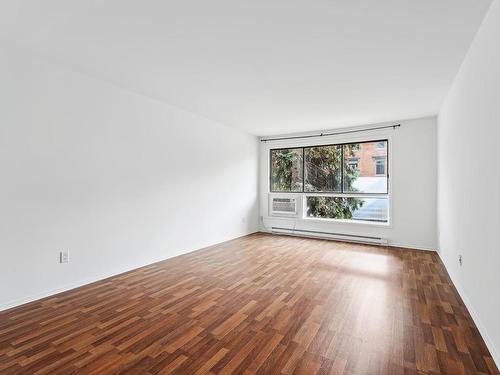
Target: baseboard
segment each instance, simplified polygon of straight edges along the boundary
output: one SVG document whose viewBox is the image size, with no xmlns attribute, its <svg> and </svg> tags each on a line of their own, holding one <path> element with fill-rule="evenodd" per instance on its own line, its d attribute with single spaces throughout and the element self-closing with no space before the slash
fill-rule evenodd
<svg viewBox="0 0 500 375">
<path fill-rule="evenodd" d="M 105 280 L 105 279 L 117 276 L 123 273 L 138 269 L 159 262 L 169 259 L 205 249 L 215 245 L 230 241 L 256 233 L 257 232 L 251 232 L 246 234 L 205 246 L 201 248 L 192 249 L 163 258 L 149 261 L 129 267 L 126 267 L 106 273 L 100 275 L 87 278 L 71 283 L 65 285 L 61 287 L 45 291 L 4 303 L 0 304 L 0 312 L 42 299 L 53 296 L 77 288 L 99 281 Z"/>
<path fill-rule="evenodd" d="M 500 367 L 500 353 L 494 344 L 491 338 L 488 334 L 485 327 L 481 321 L 478 314 L 472 305 L 468 297 L 460 283 L 458 282 L 458 278 L 454 275 L 446 265 L 444 258 L 438 253 L 438 255 L 455 287 L 463 302 L 470 314 L 486 345 L 497 367 Z"/>
<path fill-rule="evenodd" d="M 406 248 L 404 249 L 420 250 L 433 252 L 437 252 L 435 247 L 426 246 L 411 244 L 403 243 L 393 242 L 389 240 L 389 246 L 391 247 Z"/>
<path fill-rule="evenodd" d="M 158 262 L 156 261 L 148 263 L 132 268 L 128 268 L 122 269 L 108 273 L 80 280 L 63 286 L 58 288 L 45 291 L 25 297 L 16 300 L 10 301 L 6 303 L 0 304 L 0 312 L 5 310 L 23 305 L 32 302 L 74 289 L 83 286 L 99 281 L 112 277 L 116 276 L 134 269 L 143 267 Z"/>
<path fill-rule="evenodd" d="M 417 245 L 411 244 L 394 242 L 389 239 L 389 244 L 386 246 L 393 247 L 402 248 L 414 250 L 421 250 L 425 251 L 436 252 L 436 248 L 428 246 Z M 269 234 L 273 234 L 274 233 L 270 230 L 264 227 L 259 230 L 260 232 Z M 303 235 L 300 233 L 296 233 L 295 236 L 311 238 L 317 238 L 319 237 L 307 236 Z M 353 241 L 347 241 L 340 239 L 335 239 L 335 241 L 345 242 L 349 242 L 353 243 Z"/>
</svg>

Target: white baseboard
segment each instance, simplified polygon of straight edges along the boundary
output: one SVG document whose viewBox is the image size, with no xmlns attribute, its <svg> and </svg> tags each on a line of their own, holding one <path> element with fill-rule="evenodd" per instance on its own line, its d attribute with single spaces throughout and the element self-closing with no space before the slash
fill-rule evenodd
<svg viewBox="0 0 500 375">
<path fill-rule="evenodd" d="M 227 239 L 198 248 L 186 250 L 181 252 L 172 254 L 165 258 L 155 259 L 142 263 L 118 269 L 105 273 L 87 278 L 71 283 L 65 285 L 58 288 L 48 290 L 18 299 L 0 303 L 0 312 L 12 308 L 60 293 L 64 292 L 99 281 L 127 272 L 143 267 L 165 260 L 207 248 L 224 242 L 229 241 L 255 233 L 255 231 L 251 231 L 251 232 Z"/>
<path fill-rule="evenodd" d="M 11 308 L 16 307 L 41 299 L 60 293 L 88 284 L 116 275 L 126 271 L 122 271 L 108 275 L 103 275 L 92 278 L 81 280 L 77 282 L 68 284 L 63 286 L 59 288 L 53 289 L 24 297 L 19 299 L 9 301 L 5 303 L 0 304 L 0 312 Z"/>
<path fill-rule="evenodd" d="M 411 244 L 394 242 L 389 240 L 389 246 L 393 247 L 397 247 L 401 248 L 410 249 L 422 250 L 427 251 L 436 252 L 436 248 L 435 248 L 431 246 L 426 246 Z"/>
<path fill-rule="evenodd" d="M 498 367 L 500 366 L 500 353 L 493 342 L 479 316 L 475 309 L 473 307 L 468 297 L 460 283 L 458 282 L 458 278 L 454 275 L 446 265 L 444 258 L 438 253 L 438 254 L 450 277 L 454 285 L 463 301 L 471 316 L 483 339 L 493 359 Z"/>
<path fill-rule="evenodd" d="M 137 266 L 129 267 L 112 271 L 112 272 L 102 274 L 83 279 L 72 283 L 67 284 L 58 288 L 48 290 L 35 294 L 0 304 L 0 311 L 1 311 L 15 307 L 57 294 L 105 279 L 139 268 L 155 263 L 164 259 L 160 259 L 142 264 L 138 264 Z"/>
</svg>

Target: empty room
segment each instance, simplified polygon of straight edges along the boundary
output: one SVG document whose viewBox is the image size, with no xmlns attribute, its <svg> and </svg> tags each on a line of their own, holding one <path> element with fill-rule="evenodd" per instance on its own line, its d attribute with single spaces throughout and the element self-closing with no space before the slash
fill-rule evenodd
<svg viewBox="0 0 500 375">
<path fill-rule="evenodd" d="M 0 0 L 0 375 L 139 374 L 256 374 L 330 374 L 343 375 L 428 374 L 500 374 L 500 179 L 500 0 L 266 0 L 161 1 L 157 0 Z"/>
</svg>

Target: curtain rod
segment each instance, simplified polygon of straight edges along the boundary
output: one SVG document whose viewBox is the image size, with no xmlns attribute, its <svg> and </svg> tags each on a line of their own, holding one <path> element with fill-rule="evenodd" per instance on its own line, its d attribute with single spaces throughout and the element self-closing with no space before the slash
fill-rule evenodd
<svg viewBox="0 0 500 375">
<path fill-rule="evenodd" d="M 329 133 L 323 133 L 310 135 L 298 136 L 283 137 L 273 138 L 262 139 L 259 141 L 264 142 L 271 141 L 286 140 L 299 139 L 319 137 L 335 135 L 349 134 L 352 133 L 362 132 L 375 130 L 391 128 L 396 129 L 396 128 L 401 126 L 401 124 L 394 124 L 396 125 L 391 125 L 364 129 L 345 131 L 341 132 Z"/>
</svg>

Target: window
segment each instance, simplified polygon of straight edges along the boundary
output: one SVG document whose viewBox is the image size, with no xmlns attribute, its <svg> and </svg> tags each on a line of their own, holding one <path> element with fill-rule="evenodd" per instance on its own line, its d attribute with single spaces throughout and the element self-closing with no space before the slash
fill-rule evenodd
<svg viewBox="0 0 500 375">
<path fill-rule="evenodd" d="M 271 191 L 282 192 L 299 192 L 303 191 L 303 148 L 294 148 L 290 149 L 283 149 L 271 150 Z"/>
<path fill-rule="evenodd" d="M 354 143 L 343 145 L 345 163 L 344 164 L 344 192 L 355 193 L 380 194 L 388 192 L 388 181 L 385 172 L 385 160 L 387 156 L 387 149 L 386 145 L 387 141 L 372 142 Z M 376 165 L 378 160 L 384 160 L 383 173 L 378 173 L 380 168 Z M 375 146 L 380 143 L 384 143 L 384 149 L 379 149 Z M 357 163 L 352 163 L 353 158 L 357 160 Z"/>
<path fill-rule="evenodd" d="M 317 196 L 306 196 L 306 216 L 327 219 L 340 219 L 355 220 L 386 223 L 388 220 L 388 201 L 387 197 L 368 198 L 360 197 L 339 197 Z"/>
<path fill-rule="evenodd" d="M 385 159 L 379 158 L 377 159 L 375 159 L 375 165 L 376 169 L 375 174 L 378 175 L 385 175 Z"/>
<path fill-rule="evenodd" d="M 341 184 L 342 146 L 332 145 L 328 146 L 320 146 L 304 148 L 304 171 L 305 175 L 304 182 L 304 191 L 311 192 L 341 192 Z"/>
<path fill-rule="evenodd" d="M 362 221 L 387 223 L 389 219 L 388 178 L 387 168 L 388 152 L 388 140 L 341 144 L 313 146 L 271 150 L 270 159 L 270 186 L 272 192 L 282 192 L 301 193 L 304 198 L 303 216 L 313 218 Z"/>
<path fill-rule="evenodd" d="M 359 159 L 360 158 L 348 158 L 347 160 L 348 164 L 351 168 L 356 168 L 357 170 L 359 163 L 358 165 Z"/>
</svg>

